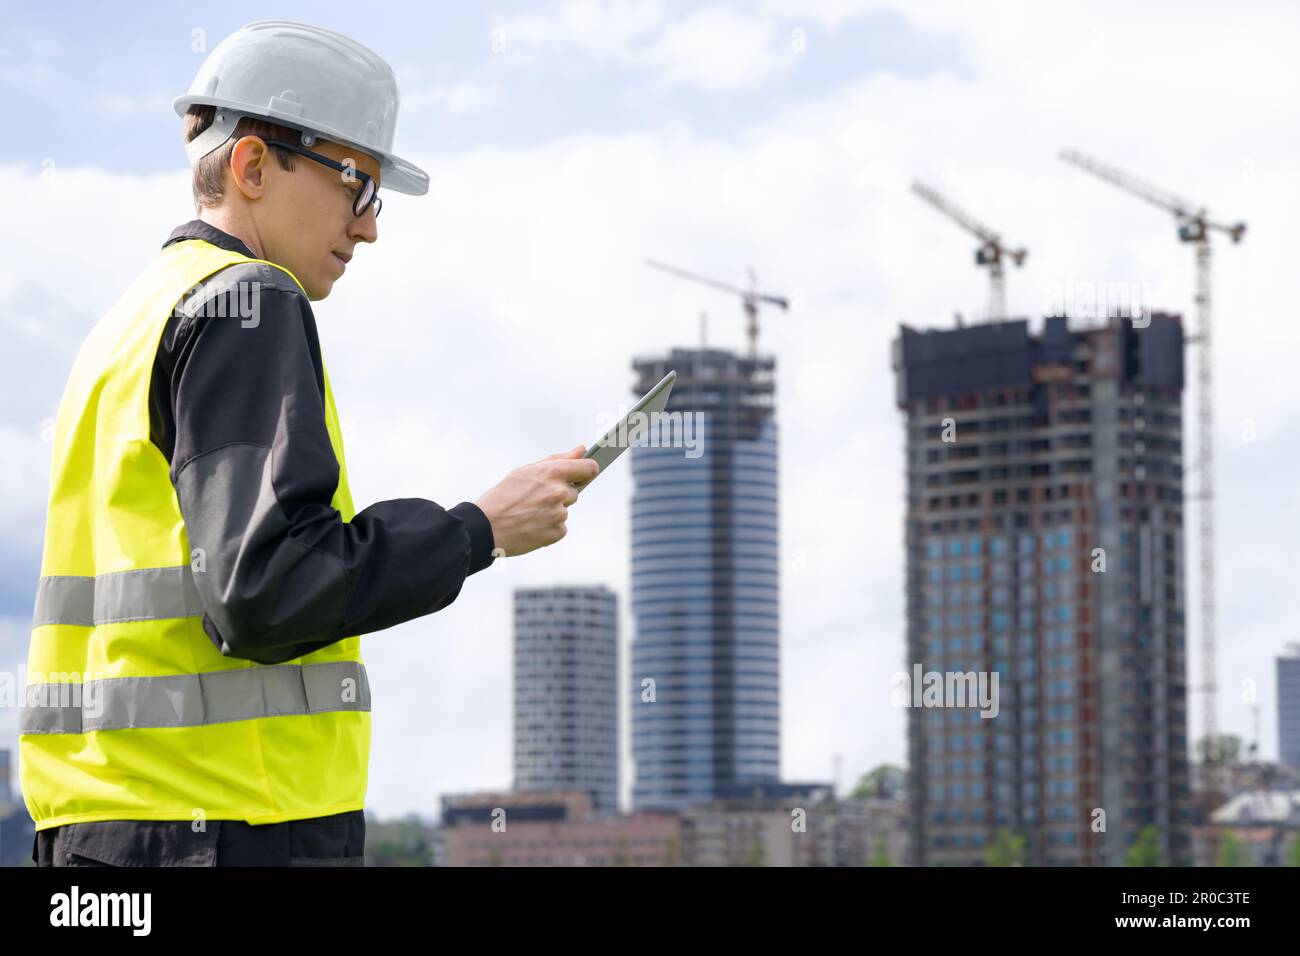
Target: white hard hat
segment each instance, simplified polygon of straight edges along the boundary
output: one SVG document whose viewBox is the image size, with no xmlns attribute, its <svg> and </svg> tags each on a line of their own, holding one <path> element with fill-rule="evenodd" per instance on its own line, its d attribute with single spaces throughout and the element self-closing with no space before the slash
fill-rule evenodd
<svg viewBox="0 0 1300 956">
<path fill-rule="evenodd" d="M 303 145 L 311 146 L 317 137 L 363 150 L 381 163 L 382 187 L 406 194 L 423 195 L 428 191 L 429 177 L 423 170 L 391 153 L 400 101 L 394 70 L 368 48 L 336 32 L 290 21 L 259 21 L 245 25 L 214 48 L 200 68 L 187 93 L 172 101 L 177 114 L 183 116 L 192 104 L 217 106 L 213 125 L 185 145 L 191 164 L 228 140 L 241 116 L 257 117 L 301 130 Z"/>
</svg>

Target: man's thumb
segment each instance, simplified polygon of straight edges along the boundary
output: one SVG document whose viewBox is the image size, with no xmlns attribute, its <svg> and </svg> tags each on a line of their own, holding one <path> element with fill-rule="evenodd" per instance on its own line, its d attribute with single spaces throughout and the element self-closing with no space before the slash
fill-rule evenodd
<svg viewBox="0 0 1300 956">
<path fill-rule="evenodd" d="M 562 453 L 555 453 L 547 456 L 542 460 L 550 460 L 564 458 L 572 458 L 581 457 L 585 452 L 585 446 L 579 444 L 569 451 Z"/>
</svg>

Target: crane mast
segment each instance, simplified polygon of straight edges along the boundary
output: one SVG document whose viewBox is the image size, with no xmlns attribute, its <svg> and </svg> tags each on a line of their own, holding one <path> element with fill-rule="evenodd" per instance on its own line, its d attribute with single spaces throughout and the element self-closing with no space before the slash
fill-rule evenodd
<svg viewBox="0 0 1300 956">
<path fill-rule="evenodd" d="M 758 307 L 760 303 L 772 305 L 785 311 L 789 310 L 789 302 L 787 298 L 766 293 L 760 293 L 757 289 L 757 279 L 753 270 L 749 269 L 750 288 L 746 290 L 720 281 L 697 275 L 688 271 L 647 258 L 645 264 L 685 279 L 739 296 L 746 319 L 746 330 L 749 346 L 749 358 L 756 358 L 759 331 L 758 320 Z"/>
<path fill-rule="evenodd" d="M 1211 757 L 1218 739 L 1215 577 L 1215 547 L 1212 347 L 1211 232 L 1225 232 L 1234 244 L 1240 242 L 1246 229 L 1245 222 L 1226 224 L 1211 220 L 1207 210 L 1082 153 L 1070 150 L 1059 154 L 1062 159 L 1174 215 L 1177 222 L 1179 241 L 1195 243 L 1197 333 L 1187 341 L 1200 346 L 1197 364 L 1197 380 L 1199 503 L 1198 520 L 1200 599 L 1200 645 L 1203 673 L 1204 735 Z"/>
<path fill-rule="evenodd" d="M 913 182 L 912 191 L 964 229 L 977 237 L 982 243 L 976 250 L 975 259 L 976 265 L 988 267 L 990 279 L 989 318 L 994 321 L 1006 318 L 1005 274 L 1004 261 L 1008 258 L 1019 268 L 1027 255 L 1027 249 L 1011 249 L 1005 246 L 998 234 L 955 205 L 933 189 L 919 182 Z"/>
</svg>

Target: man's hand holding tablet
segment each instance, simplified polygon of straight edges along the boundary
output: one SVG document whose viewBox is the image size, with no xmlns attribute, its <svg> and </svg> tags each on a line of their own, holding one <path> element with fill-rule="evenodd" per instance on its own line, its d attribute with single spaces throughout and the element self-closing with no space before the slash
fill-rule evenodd
<svg viewBox="0 0 1300 956">
<path fill-rule="evenodd" d="M 671 370 L 626 416 L 591 447 L 580 445 L 565 453 L 552 454 L 536 462 L 517 468 L 475 502 L 491 524 L 494 541 L 494 553 L 500 556 L 518 556 L 557 542 L 565 536 L 568 507 L 577 501 L 578 493 L 625 450 L 629 426 L 635 427 L 634 416 L 641 412 L 651 418 L 665 408 L 676 374 Z"/>
<path fill-rule="evenodd" d="M 553 454 L 536 462 L 515 468 L 502 481 L 479 498 L 475 503 L 489 520 L 492 528 L 495 554 L 499 556 L 518 556 L 557 542 L 565 536 L 568 507 L 578 500 L 578 488 L 589 482 L 599 472 L 595 461 L 581 457 L 586 447 L 579 445 L 568 452 Z"/>
<path fill-rule="evenodd" d="M 625 451 L 628 445 L 624 443 L 629 437 L 636 438 L 643 433 L 637 428 L 640 422 L 647 422 L 649 427 L 654 427 L 654 418 L 665 409 L 676 377 L 676 370 L 671 370 L 637 402 L 629 412 L 586 451 L 584 457 L 597 462 L 601 473 Z M 584 487 L 589 481 L 578 487 Z"/>
</svg>

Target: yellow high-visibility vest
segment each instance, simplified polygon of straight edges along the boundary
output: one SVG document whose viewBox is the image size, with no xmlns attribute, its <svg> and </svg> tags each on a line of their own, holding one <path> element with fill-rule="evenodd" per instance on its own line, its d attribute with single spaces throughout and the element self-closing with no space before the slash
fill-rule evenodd
<svg viewBox="0 0 1300 956">
<path fill-rule="evenodd" d="M 357 635 L 282 664 L 269 665 L 223 656 L 203 629 L 194 575 L 203 573 L 201 554 L 192 554 L 166 458 L 150 438 L 149 393 L 155 356 L 166 322 L 186 292 L 227 265 L 259 261 L 196 239 L 169 244 L 91 332 L 78 355 L 57 414 L 43 557 L 20 712 L 19 765 L 22 793 L 37 830 L 73 823 L 112 820 L 238 820 L 261 824 L 341 813 L 364 808 L 370 744 L 370 692 Z M 325 418 L 340 473 L 332 504 L 346 522 L 354 516 L 333 392 L 325 374 Z"/>
</svg>

